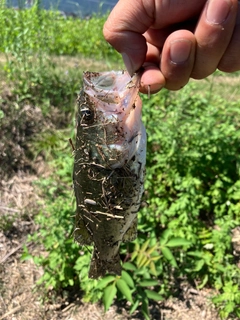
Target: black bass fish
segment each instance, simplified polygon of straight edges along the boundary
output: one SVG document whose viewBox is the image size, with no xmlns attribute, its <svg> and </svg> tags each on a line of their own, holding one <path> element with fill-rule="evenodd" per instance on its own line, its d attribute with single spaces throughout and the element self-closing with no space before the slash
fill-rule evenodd
<svg viewBox="0 0 240 320">
<path fill-rule="evenodd" d="M 144 188 L 144 178 L 146 158 L 146 132 L 141 120 L 141 101 L 138 94 L 139 90 L 140 75 L 136 74 L 131 78 L 126 71 L 96 72 L 85 72 L 83 76 L 83 88 L 78 98 L 77 128 L 76 143 L 74 154 L 74 170 L 73 177 L 75 194 L 77 202 L 76 218 L 74 235 L 77 242 L 81 245 L 94 245 L 94 250 L 90 266 L 89 278 L 97 278 L 103 276 L 107 273 L 121 275 L 121 267 L 119 249 L 121 242 L 134 240 L 137 235 L 137 216 Z"/>
</svg>

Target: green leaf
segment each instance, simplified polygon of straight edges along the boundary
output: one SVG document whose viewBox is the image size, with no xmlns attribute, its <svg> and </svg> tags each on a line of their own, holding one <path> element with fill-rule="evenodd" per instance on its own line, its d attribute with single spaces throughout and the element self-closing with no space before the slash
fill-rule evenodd
<svg viewBox="0 0 240 320">
<path fill-rule="evenodd" d="M 31 259 L 32 259 L 32 255 L 30 253 L 26 252 L 24 252 L 21 256 L 21 260 L 23 261 L 26 260 L 24 261 Z"/>
<path fill-rule="evenodd" d="M 198 251 L 191 251 L 187 252 L 187 256 L 188 255 L 195 257 L 202 258 L 202 252 Z"/>
<path fill-rule="evenodd" d="M 137 262 L 138 268 L 140 268 L 144 266 L 145 265 L 149 264 L 150 262 L 149 258 L 145 255 L 140 256 L 143 257 L 138 261 Z"/>
<path fill-rule="evenodd" d="M 145 257 L 144 253 L 140 252 L 139 252 L 137 256 L 137 258 L 136 263 L 139 268 L 140 261 L 141 262 Z"/>
<path fill-rule="evenodd" d="M 150 267 L 151 273 L 156 276 L 157 276 L 157 272 L 156 269 L 155 264 L 152 260 L 150 263 Z"/>
<path fill-rule="evenodd" d="M 142 301 L 142 306 L 141 310 L 146 320 L 150 320 L 149 313 L 149 305 L 147 296 L 145 296 Z"/>
<path fill-rule="evenodd" d="M 136 242 L 135 245 L 134 251 L 138 251 L 137 252 L 140 250 L 140 246 L 139 242 Z M 138 239 L 137 238 L 137 240 L 138 240 Z"/>
<path fill-rule="evenodd" d="M 229 315 L 232 311 L 233 312 L 236 306 L 235 302 L 231 301 L 230 301 L 226 304 L 225 308 L 225 312 Z"/>
<path fill-rule="evenodd" d="M 135 271 L 137 269 L 135 265 L 133 263 L 129 262 L 125 262 L 123 265 L 123 268 L 127 270 Z"/>
<path fill-rule="evenodd" d="M 130 310 L 130 314 L 132 314 L 137 308 L 139 306 L 140 300 L 137 299 L 133 305 L 132 306 Z"/>
<path fill-rule="evenodd" d="M 178 267 L 175 259 L 171 251 L 166 247 L 162 247 L 161 250 L 163 255 L 171 264 L 173 266 L 177 268 Z"/>
<path fill-rule="evenodd" d="M 198 289 L 202 289 L 206 284 L 207 283 L 209 278 L 207 273 L 206 275 L 205 273 L 205 275 L 201 284 L 197 286 Z"/>
<path fill-rule="evenodd" d="M 147 290 L 146 288 L 145 292 L 148 298 L 156 301 L 160 301 L 164 299 L 161 295 L 151 290 Z"/>
<path fill-rule="evenodd" d="M 173 247 L 186 246 L 191 245 L 191 242 L 183 238 L 177 237 L 175 238 L 171 238 L 166 244 L 167 247 Z"/>
<path fill-rule="evenodd" d="M 172 234 L 172 231 L 170 229 L 166 229 L 162 234 L 161 236 L 160 243 L 162 245 L 166 244 L 170 235 Z"/>
<path fill-rule="evenodd" d="M 134 288 L 134 282 L 131 276 L 126 271 L 122 270 L 122 274 L 121 277 L 127 284 L 129 286 L 132 288 Z"/>
<path fill-rule="evenodd" d="M 115 283 L 111 284 L 111 285 L 106 287 L 103 292 L 103 302 L 105 311 L 107 311 L 111 305 L 116 294 L 117 290 Z"/>
<path fill-rule="evenodd" d="M 153 256 L 151 257 L 151 261 L 157 261 L 161 258 L 160 254 L 159 256 Z"/>
<path fill-rule="evenodd" d="M 195 266 L 193 270 L 198 272 L 199 271 L 201 270 L 205 263 L 206 262 L 202 259 L 197 261 Z"/>
<path fill-rule="evenodd" d="M 138 257 L 139 252 L 135 250 L 131 255 L 131 259 L 132 261 L 136 259 L 136 257 Z"/>
<path fill-rule="evenodd" d="M 109 283 L 114 281 L 116 278 L 116 277 L 112 275 L 108 275 L 106 276 L 99 281 L 96 287 L 98 289 L 102 289 L 106 287 Z"/>
<path fill-rule="evenodd" d="M 73 286 L 74 284 L 74 283 L 73 279 L 69 279 L 68 281 L 70 286 Z"/>
<path fill-rule="evenodd" d="M 127 284 L 124 280 L 120 278 L 120 279 L 117 280 L 116 284 L 118 288 L 121 292 L 127 299 L 129 301 L 132 303 L 133 303 L 131 291 Z"/>
<path fill-rule="evenodd" d="M 145 242 L 142 246 L 140 250 L 140 251 L 145 252 L 149 244 L 150 240 L 151 239 L 146 240 Z"/>
<path fill-rule="evenodd" d="M 159 285 L 159 282 L 156 280 L 151 279 L 147 279 L 147 280 L 140 281 L 139 284 L 141 287 L 147 287 Z"/>
<path fill-rule="evenodd" d="M 150 256 L 154 251 L 155 250 L 156 250 L 158 246 L 156 245 L 153 246 L 147 250 L 146 254 L 147 252 L 147 256 L 148 254 Z"/>
</svg>

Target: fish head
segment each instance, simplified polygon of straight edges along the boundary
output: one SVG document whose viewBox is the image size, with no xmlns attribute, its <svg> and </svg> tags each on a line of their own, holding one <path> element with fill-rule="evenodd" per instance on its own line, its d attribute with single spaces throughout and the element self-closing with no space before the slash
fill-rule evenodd
<svg viewBox="0 0 240 320">
<path fill-rule="evenodd" d="M 138 73 L 132 77 L 125 71 L 112 71 L 108 72 L 84 72 L 83 79 L 84 86 L 79 98 L 80 118 L 79 123 L 88 139 L 92 141 L 92 148 L 95 149 L 94 154 L 100 164 L 109 166 L 113 169 L 121 167 L 130 160 L 135 154 L 141 142 L 142 130 L 141 111 L 142 105 L 138 94 L 140 81 L 140 74 Z"/>
</svg>

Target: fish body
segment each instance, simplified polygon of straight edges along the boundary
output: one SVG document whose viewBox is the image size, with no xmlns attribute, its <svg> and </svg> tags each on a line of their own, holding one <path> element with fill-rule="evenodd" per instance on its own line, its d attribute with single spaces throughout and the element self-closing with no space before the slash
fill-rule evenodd
<svg viewBox="0 0 240 320">
<path fill-rule="evenodd" d="M 77 127 L 76 142 L 74 154 L 74 170 L 73 174 L 74 188 L 77 203 L 75 229 L 74 235 L 77 242 L 82 245 L 93 245 L 94 249 L 89 272 L 89 278 L 97 278 L 103 276 L 107 273 L 121 274 L 121 267 L 119 249 L 121 242 L 134 240 L 137 235 L 137 216 L 143 191 L 146 156 L 146 132 L 141 120 L 141 101 L 138 95 L 140 75 L 136 74 L 131 78 L 126 71 L 113 71 L 99 73 L 85 72 L 83 78 L 83 88 L 78 98 Z"/>
</svg>

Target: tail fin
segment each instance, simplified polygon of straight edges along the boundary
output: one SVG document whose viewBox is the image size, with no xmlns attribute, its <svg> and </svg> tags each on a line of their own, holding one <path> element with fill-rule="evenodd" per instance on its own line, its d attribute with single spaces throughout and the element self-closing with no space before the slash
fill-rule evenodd
<svg viewBox="0 0 240 320">
<path fill-rule="evenodd" d="M 110 260 L 100 260 L 96 255 L 94 251 L 90 266 L 89 274 L 89 278 L 96 279 L 100 277 L 102 277 L 107 273 L 119 275 L 121 275 L 122 268 L 120 262 L 120 256 L 118 255 L 114 257 Z"/>
</svg>

